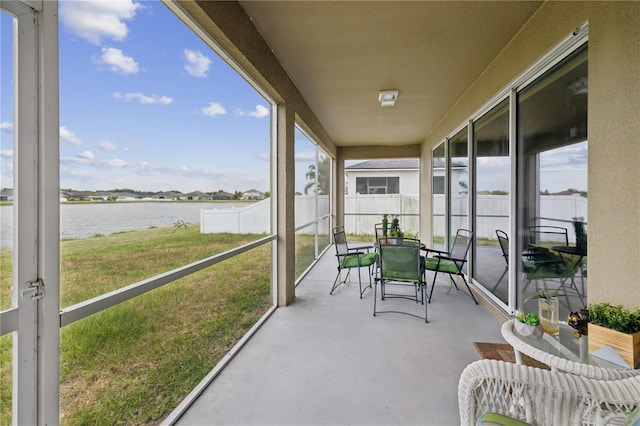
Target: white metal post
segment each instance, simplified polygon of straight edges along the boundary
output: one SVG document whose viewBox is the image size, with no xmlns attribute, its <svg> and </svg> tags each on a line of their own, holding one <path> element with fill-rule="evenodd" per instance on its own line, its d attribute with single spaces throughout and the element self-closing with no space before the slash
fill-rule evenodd
<svg viewBox="0 0 640 426">
<path fill-rule="evenodd" d="M 58 36 L 57 1 L 32 1 L 24 3 L 3 1 L 2 6 L 15 15 L 17 24 L 14 30 L 14 77 L 15 81 L 14 110 L 14 279 L 13 305 L 17 308 L 18 331 L 14 333 L 13 348 L 13 405 L 12 420 L 14 424 L 59 424 L 59 185 Z"/>
</svg>

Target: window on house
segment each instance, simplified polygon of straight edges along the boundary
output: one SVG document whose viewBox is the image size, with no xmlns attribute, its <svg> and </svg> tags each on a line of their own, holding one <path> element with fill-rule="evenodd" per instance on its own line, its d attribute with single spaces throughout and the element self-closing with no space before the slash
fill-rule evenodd
<svg viewBox="0 0 640 426">
<path fill-rule="evenodd" d="M 445 194 L 445 177 L 443 176 L 434 176 L 433 179 L 433 193 L 436 194 Z"/>
<path fill-rule="evenodd" d="M 395 194 L 399 193 L 399 177 L 356 177 L 356 192 L 360 194 Z"/>
</svg>

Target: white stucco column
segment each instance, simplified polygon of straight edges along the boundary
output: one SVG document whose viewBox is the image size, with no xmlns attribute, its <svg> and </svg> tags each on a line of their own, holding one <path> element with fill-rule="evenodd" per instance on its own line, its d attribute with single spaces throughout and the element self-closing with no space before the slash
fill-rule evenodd
<svg viewBox="0 0 640 426">
<path fill-rule="evenodd" d="M 334 197 L 335 195 L 335 207 L 334 214 L 335 214 L 333 226 L 344 225 L 344 205 L 345 183 L 345 176 L 344 157 L 341 149 L 337 149 L 337 154 L 335 162 L 335 171 L 336 175 L 335 180 L 336 183 Z"/>
<path fill-rule="evenodd" d="M 276 183 L 277 191 L 276 200 L 277 228 L 277 259 L 276 263 L 278 284 L 277 289 L 277 306 L 287 306 L 295 296 L 295 165 L 294 161 L 295 143 L 295 115 L 293 109 L 284 104 L 280 104 L 276 106 L 277 113 L 276 136 L 277 140 Z"/>
</svg>

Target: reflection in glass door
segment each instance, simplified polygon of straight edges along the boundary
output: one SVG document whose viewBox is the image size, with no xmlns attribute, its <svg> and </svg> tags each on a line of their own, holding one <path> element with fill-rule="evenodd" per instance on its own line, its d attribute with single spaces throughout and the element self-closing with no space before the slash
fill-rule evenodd
<svg viewBox="0 0 640 426">
<path fill-rule="evenodd" d="M 587 63 L 587 46 L 585 45 L 518 93 L 518 163 L 522 165 L 518 170 L 518 210 L 521 215 L 518 219 L 519 250 L 531 250 L 531 243 L 547 247 L 567 245 L 563 235 L 538 232 L 538 241 L 533 240 L 533 226 L 553 227 L 566 233 L 570 246 L 577 247 L 575 227 L 587 231 L 587 167 L 588 153 L 587 130 L 588 67 Z M 531 271 L 527 270 L 518 275 L 517 286 L 518 305 L 527 297 L 542 289 L 561 294 L 560 317 L 565 319 L 570 311 L 577 311 L 584 306 L 586 299 L 587 273 L 587 249 L 585 240 L 583 250 L 576 256 L 552 250 L 549 255 L 564 262 L 567 267 L 552 271 L 544 271 L 545 279 L 537 279 L 534 286 Z M 535 270 L 541 272 L 542 265 Z"/>
<path fill-rule="evenodd" d="M 445 183 L 446 179 L 445 158 L 445 143 L 443 142 L 433 150 L 432 159 L 432 229 L 432 247 L 439 250 L 443 250 L 445 246 L 446 224 L 446 204 Z"/>
<path fill-rule="evenodd" d="M 458 228 L 469 229 L 468 214 L 469 210 L 468 205 L 469 175 L 468 146 L 468 131 L 466 126 L 449 139 L 449 169 L 450 183 L 449 187 L 451 219 L 450 228 L 450 238 L 452 242 L 455 237 Z"/>
<path fill-rule="evenodd" d="M 507 98 L 490 110 L 474 123 L 475 179 L 475 188 L 474 201 L 475 211 L 473 221 L 474 240 L 473 249 L 473 278 L 507 304 L 508 290 L 508 281 L 502 275 L 505 270 L 506 263 L 501 251 L 496 234 L 497 230 L 508 231 L 509 223 L 510 164 L 509 149 L 509 111 Z"/>
</svg>

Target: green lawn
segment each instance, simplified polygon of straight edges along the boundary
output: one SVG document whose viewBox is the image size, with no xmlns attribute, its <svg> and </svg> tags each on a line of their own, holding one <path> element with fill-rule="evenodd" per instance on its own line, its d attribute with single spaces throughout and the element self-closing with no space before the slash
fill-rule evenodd
<svg viewBox="0 0 640 426">
<path fill-rule="evenodd" d="M 270 306 L 271 247 L 267 244 L 173 283 L 64 327 L 61 331 L 60 390 L 61 423 L 66 425 L 95 424 L 156 424 L 169 414 L 262 315 Z M 259 235 L 200 234 L 197 226 L 191 225 L 184 229 L 162 228 L 61 242 L 61 306 L 67 306 L 229 249 L 257 239 Z M 11 424 L 11 334 L 0 338 L 1 357 L 0 362 L 0 424 Z M 12 264 L 10 251 L 4 250 L 0 256 L 0 291 L 2 310 L 10 306 Z"/>
</svg>

